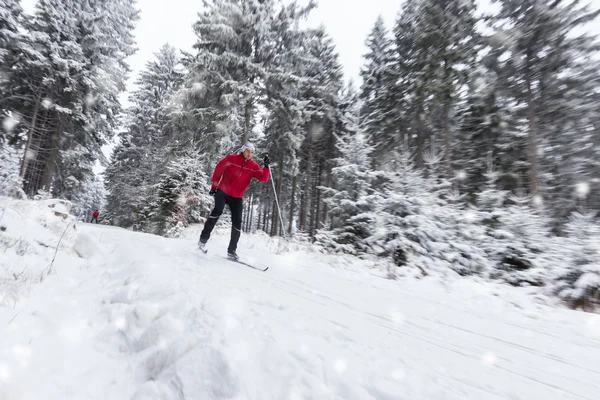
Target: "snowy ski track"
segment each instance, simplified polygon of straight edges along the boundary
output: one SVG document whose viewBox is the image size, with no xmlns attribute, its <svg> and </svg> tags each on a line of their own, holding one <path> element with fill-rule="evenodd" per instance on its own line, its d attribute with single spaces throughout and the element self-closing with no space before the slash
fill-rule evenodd
<svg viewBox="0 0 600 400">
<path fill-rule="evenodd" d="M 51 367 L 27 372 L 13 371 L 11 379 L 30 380 L 28 390 L 13 393 L 7 399 L 257 399 L 362 399 L 444 399 L 574 399 L 599 400 L 600 394 L 600 316 L 544 306 L 510 288 L 458 278 L 441 284 L 439 279 L 389 281 L 370 274 L 367 270 L 327 266 L 326 259 L 295 253 L 270 254 L 262 236 L 242 235 L 240 253 L 242 260 L 271 267 L 264 273 L 223 259 L 229 236 L 218 233 L 210 242 L 207 256 L 195 250 L 196 239 L 175 240 L 108 227 L 85 224 L 80 227 L 97 245 L 94 256 L 77 268 L 63 269 L 35 289 L 40 297 L 53 286 L 60 294 L 61 313 L 52 315 L 57 305 L 49 301 L 45 308 L 32 310 L 36 295 L 13 323 L 32 324 L 38 332 L 39 347 L 31 349 L 30 368 L 46 358 L 55 360 Z M 50 341 L 66 334 L 76 336 L 67 344 Z M 47 339 L 45 347 L 42 333 L 56 330 L 64 333 Z M 32 319 L 44 315 L 44 327 Z"/>
</svg>

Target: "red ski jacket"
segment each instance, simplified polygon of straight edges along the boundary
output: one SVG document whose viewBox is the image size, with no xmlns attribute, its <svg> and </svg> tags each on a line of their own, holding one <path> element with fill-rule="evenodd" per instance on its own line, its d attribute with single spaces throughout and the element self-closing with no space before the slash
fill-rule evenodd
<svg viewBox="0 0 600 400">
<path fill-rule="evenodd" d="M 212 188 L 222 190 L 228 196 L 235 198 L 242 198 L 250 183 L 253 177 L 262 182 L 267 182 L 270 176 L 270 168 L 268 167 L 261 169 L 259 165 L 253 160 L 246 160 L 242 153 L 238 154 L 232 154 L 227 156 L 217 163 L 212 178 Z"/>
</svg>

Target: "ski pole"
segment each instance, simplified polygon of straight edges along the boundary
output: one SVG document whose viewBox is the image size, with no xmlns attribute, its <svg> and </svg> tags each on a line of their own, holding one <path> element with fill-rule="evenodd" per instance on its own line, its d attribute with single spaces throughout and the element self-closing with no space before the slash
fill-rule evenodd
<svg viewBox="0 0 600 400">
<path fill-rule="evenodd" d="M 275 186 L 273 177 L 271 175 L 271 180 L 274 193 L 274 195 L 278 211 L 278 213 L 281 225 L 281 230 L 283 234 L 284 239 L 286 239 L 285 228 L 282 217 L 280 206 L 279 204 Z"/>
</svg>

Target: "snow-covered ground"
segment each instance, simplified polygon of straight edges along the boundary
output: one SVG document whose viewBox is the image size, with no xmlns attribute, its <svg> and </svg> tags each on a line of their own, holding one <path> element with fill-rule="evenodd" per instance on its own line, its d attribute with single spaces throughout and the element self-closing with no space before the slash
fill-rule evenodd
<svg viewBox="0 0 600 400">
<path fill-rule="evenodd" d="M 6 227 L 0 238 L 0 400 L 126 399 L 287 399 L 447 399 L 598 399 L 600 394 L 600 316 L 548 306 L 523 290 L 457 277 L 401 278 L 395 281 L 380 278 L 385 273 L 368 267 L 364 261 L 320 255 L 298 245 L 291 249 L 263 235 L 242 235 L 239 252 L 246 260 L 271 267 L 263 273 L 223 259 L 228 238 L 226 232 L 219 232 L 212 238 L 208 256 L 194 250 L 199 227 L 188 228 L 183 239 L 168 239 L 105 226 L 79 223 L 55 216 L 47 206 L 0 198 L 0 224 Z M 50 275 L 46 275 L 59 237 L 65 232 Z"/>
</svg>

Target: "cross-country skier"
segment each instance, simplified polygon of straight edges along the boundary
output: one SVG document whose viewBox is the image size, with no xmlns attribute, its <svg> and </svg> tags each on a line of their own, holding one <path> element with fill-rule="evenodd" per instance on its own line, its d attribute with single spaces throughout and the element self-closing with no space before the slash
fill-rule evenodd
<svg viewBox="0 0 600 400">
<path fill-rule="evenodd" d="M 256 149 L 253 144 L 248 142 L 241 147 L 236 154 L 230 154 L 217 163 L 212 178 L 212 185 L 209 194 L 214 195 L 215 205 L 205 224 L 199 240 L 199 248 L 206 253 L 206 244 L 214 227 L 222 213 L 226 204 L 230 207 L 232 219 L 232 225 L 231 236 L 227 252 L 228 257 L 237 261 L 239 258 L 236 252 L 237 246 L 241 233 L 243 202 L 243 197 L 252 179 L 256 178 L 261 182 L 267 182 L 270 176 L 269 159 L 268 155 L 264 157 L 264 170 L 252 159 Z"/>
</svg>

